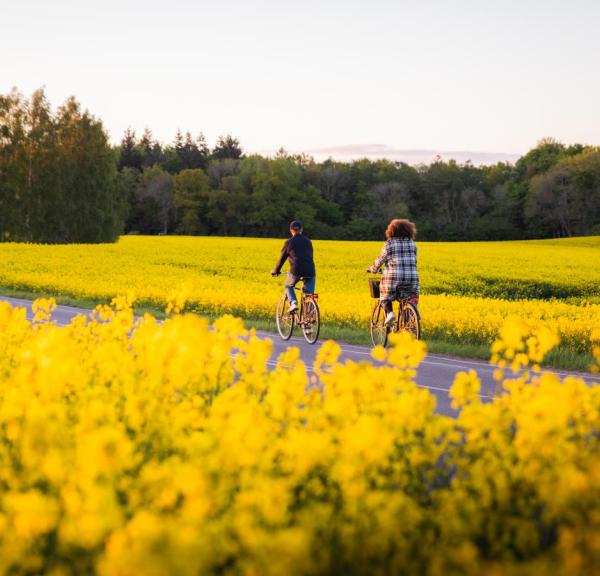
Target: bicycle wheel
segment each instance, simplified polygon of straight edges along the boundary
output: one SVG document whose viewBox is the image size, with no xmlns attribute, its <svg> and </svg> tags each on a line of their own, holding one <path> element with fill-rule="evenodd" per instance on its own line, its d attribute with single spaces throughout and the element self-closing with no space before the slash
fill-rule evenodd
<svg viewBox="0 0 600 576">
<path fill-rule="evenodd" d="M 420 317 L 419 312 L 413 304 L 409 302 L 405 302 L 401 306 L 399 317 L 398 326 L 398 331 L 407 331 L 413 334 L 419 340 L 421 335 Z"/>
<path fill-rule="evenodd" d="M 277 328 L 280 335 L 283 340 L 289 340 L 293 331 L 295 318 L 295 314 L 289 314 L 289 302 L 286 296 L 283 295 L 278 302 L 275 317 Z"/>
<path fill-rule="evenodd" d="M 314 344 L 318 340 L 320 329 L 320 311 L 317 302 L 312 298 L 305 298 L 303 306 L 304 307 L 303 316 L 302 329 L 305 340 L 310 344 Z"/>
<path fill-rule="evenodd" d="M 370 330 L 372 342 L 374 346 L 380 345 L 382 346 L 386 346 L 388 337 L 389 327 L 385 323 L 386 312 L 384 306 L 378 301 L 374 303 L 371 316 Z"/>
</svg>

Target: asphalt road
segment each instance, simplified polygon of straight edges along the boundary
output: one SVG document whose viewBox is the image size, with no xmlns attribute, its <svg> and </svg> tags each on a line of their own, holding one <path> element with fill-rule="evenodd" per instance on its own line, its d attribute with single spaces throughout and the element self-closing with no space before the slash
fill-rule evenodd
<svg viewBox="0 0 600 576">
<path fill-rule="evenodd" d="M 448 391 L 453 382 L 457 372 L 475 369 L 481 380 L 482 385 L 480 395 L 483 401 L 490 401 L 493 397 L 496 384 L 493 378 L 494 367 L 483 361 L 457 358 L 433 354 L 429 354 L 419 367 L 417 373 L 417 385 L 427 389 L 437 398 L 437 412 L 453 416 L 454 411 L 451 407 Z M 301 357 L 310 373 L 319 346 L 319 342 L 313 346 L 306 343 L 303 338 L 294 336 L 287 342 L 281 340 L 277 334 L 259 332 L 260 337 L 271 338 L 274 344 L 273 356 L 269 362 L 274 365 L 276 357 L 289 346 L 299 347 L 301 351 Z M 370 358 L 370 347 L 340 343 L 342 350 L 341 361 L 358 361 L 375 362 Z M 80 314 L 88 315 L 91 310 L 59 305 L 53 315 L 53 320 L 58 325 L 64 325 L 69 324 L 72 318 Z M 552 371 L 563 376 L 571 374 L 581 376 L 590 384 L 600 384 L 600 376 L 559 370 Z M 25 307 L 30 318 L 31 314 L 31 301 L 13 298 L 0 297 L 1 300 L 9 302 L 14 306 Z"/>
</svg>

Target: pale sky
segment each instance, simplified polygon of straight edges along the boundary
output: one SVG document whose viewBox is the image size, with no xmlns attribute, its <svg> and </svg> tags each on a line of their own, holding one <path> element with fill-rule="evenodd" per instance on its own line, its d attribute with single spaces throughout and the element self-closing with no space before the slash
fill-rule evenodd
<svg viewBox="0 0 600 576">
<path fill-rule="evenodd" d="M 27 95 L 42 85 L 55 107 L 71 94 L 102 121 L 116 143 L 129 125 L 140 134 L 147 125 L 160 140 L 170 143 L 177 128 L 205 134 L 211 147 L 219 134 L 233 133 L 248 152 L 277 150 L 281 145 L 292 152 L 348 147 L 385 150 L 435 150 L 519 154 L 534 146 L 541 137 L 552 136 L 565 142 L 600 143 L 600 1 L 593 0 L 262 0 L 246 1 L 139 0 L 0 0 L 0 94 L 15 86 Z"/>
</svg>

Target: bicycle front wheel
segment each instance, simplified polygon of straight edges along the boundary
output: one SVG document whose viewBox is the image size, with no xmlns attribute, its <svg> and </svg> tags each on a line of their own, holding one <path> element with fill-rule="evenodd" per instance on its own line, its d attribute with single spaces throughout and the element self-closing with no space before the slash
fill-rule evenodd
<svg viewBox="0 0 600 576">
<path fill-rule="evenodd" d="M 418 339 L 420 339 L 421 335 L 420 315 L 416 307 L 412 303 L 408 302 L 401 307 L 399 318 L 399 325 L 398 327 L 399 331 L 406 331 L 411 333 Z"/>
<path fill-rule="evenodd" d="M 320 311 L 317 302 L 311 298 L 305 298 L 302 329 L 305 340 L 310 344 L 314 344 L 318 339 L 320 331 Z"/>
<path fill-rule="evenodd" d="M 378 301 L 376 301 L 373 306 L 371 317 L 370 330 L 372 342 L 374 346 L 386 346 L 388 337 L 389 327 L 385 322 L 386 314 L 384 306 Z"/>
<path fill-rule="evenodd" d="M 289 340 L 292 334 L 294 326 L 295 317 L 294 313 L 289 314 L 289 302 L 286 296 L 284 294 L 280 299 L 277 305 L 275 317 L 277 328 L 280 335 L 283 340 Z"/>
</svg>

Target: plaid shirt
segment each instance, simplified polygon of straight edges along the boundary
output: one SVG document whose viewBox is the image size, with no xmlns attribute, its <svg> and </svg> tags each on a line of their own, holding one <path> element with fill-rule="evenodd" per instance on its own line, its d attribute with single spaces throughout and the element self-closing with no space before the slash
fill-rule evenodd
<svg viewBox="0 0 600 576">
<path fill-rule="evenodd" d="M 379 271 L 383 265 L 384 267 L 380 289 L 380 300 L 392 300 L 398 297 L 418 297 L 420 288 L 417 266 L 417 248 L 415 243 L 412 239 L 404 238 L 390 238 L 385 243 L 379 255 L 371 268 L 374 271 Z"/>
</svg>

